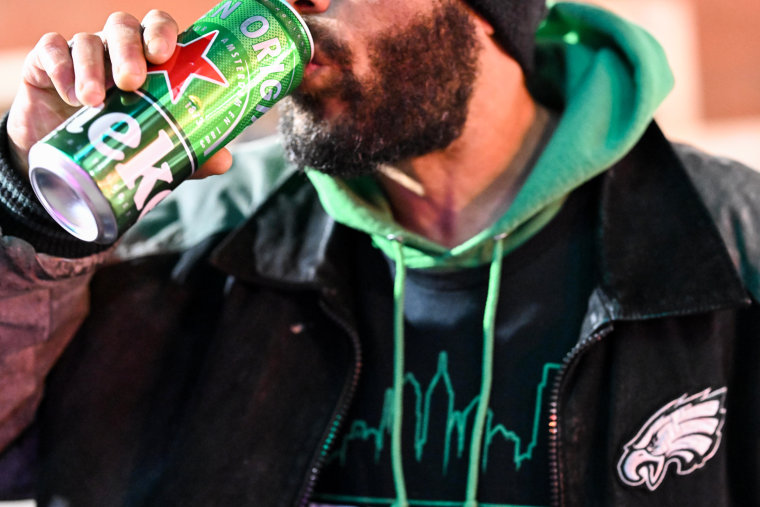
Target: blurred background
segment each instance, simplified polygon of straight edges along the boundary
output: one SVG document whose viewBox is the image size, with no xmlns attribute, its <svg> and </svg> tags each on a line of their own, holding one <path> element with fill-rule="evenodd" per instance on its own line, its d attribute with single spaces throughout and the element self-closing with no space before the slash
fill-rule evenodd
<svg viewBox="0 0 760 507">
<path fill-rule="evenodd" d="M 760 31 L 756 28 L 760 17 L 760 0 L 593 0 L 598 3 L 646 27 L 664 46 L 676 76 L 676 89 L 658 112 L 658 119 L 671 138 L 697 145 L 710 152 L 735 158 L 760 170 Z M 40 0 L 0 0 L 0 90 L 0 110 L 6 110 L 15 92 L 24 57 L 44 32 L 58 31 L 68 38 L 80 31 L 97 31 L 111 12 L 124 9 L 140 18 L 151 8 L 159 8 L 172 13 L 184 28 L 213 6 L 215 0 Z M 274 115 L 266 115 L 267 121 L 257 122 L 249 137 L 267 133 L 273 127 Z"/>
</svg>

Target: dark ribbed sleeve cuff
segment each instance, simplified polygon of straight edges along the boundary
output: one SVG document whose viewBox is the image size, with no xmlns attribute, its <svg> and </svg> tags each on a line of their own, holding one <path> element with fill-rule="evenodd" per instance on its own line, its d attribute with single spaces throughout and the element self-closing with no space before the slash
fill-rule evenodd
<svg viewBox="0 0 760 507">
<path fill-rule="evenodd" d="M 49 216 L 37 199 L 27 178 L 23 177 L 21 172 L 14 167 L 7 133 L 7 122 L 8 116 L 6 113 L 0 122 L 0 224 L 3 236 L 13 236 L 27 241 L 39 252 L 61 257 L 76 258 L 87 256 L 105 250 L 108 246 L 81 241 L 64 230 Z"/>
</svg>

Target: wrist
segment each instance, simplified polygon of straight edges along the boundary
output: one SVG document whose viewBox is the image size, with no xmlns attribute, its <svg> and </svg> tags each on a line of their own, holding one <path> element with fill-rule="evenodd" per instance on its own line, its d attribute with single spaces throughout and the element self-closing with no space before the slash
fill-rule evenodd
<svg viewBox="0 0 760 507">
<path fill-rule="evenodd" d="M 28 152 L 28 148 L 24 149 L 10 133 L 21 130 L 14 125 L 14 117 L 13 110 L 14 106 L 12 105 L 10 110 L 5 119 L 5 128 L 2 129 L 3 135 L 7 137 L 8 155 L 8 162 L 22 178 L 28 178 L 28 162 L 27 158 Z"/>
</svg>

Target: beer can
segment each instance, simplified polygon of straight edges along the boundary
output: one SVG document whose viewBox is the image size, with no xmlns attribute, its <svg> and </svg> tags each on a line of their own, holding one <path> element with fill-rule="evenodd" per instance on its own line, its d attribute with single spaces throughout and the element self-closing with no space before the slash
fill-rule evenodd
<svg viewBox="0 0 760 507">
<path fill-rule="evenodd" d="M 305 67 L 313 55 L 313 43 L 308 29 L 300 16 L 286 0 L 225 0 L 218 4 L 179 36 L 177 48 L 166 64 L 149 66 L 146 82 L 137 92 L 125 92 L 114 87 L 108 91 L 103 104 L 98 107 L 84 107 L 32 147 L 29 154 L 30 179 L 35 193 L 48 212 L 62 227 L 81 240 L 110 244 L 189 176 L 212 155 L 227 144 L 300 84 Z"/>
</svg>

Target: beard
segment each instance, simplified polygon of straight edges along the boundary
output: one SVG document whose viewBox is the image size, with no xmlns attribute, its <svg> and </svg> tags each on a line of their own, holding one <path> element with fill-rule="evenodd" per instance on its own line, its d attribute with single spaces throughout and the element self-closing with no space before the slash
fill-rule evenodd
<svg viewBox="0 0 760 507">
<path fill-rule="evenodd" d="M 305 93 L 298 90 L 283 102 L 279 128 L 283 135 L 288 158 L 301 169 L 308 167 L 333 175 L 346 177 L 372 173 L 381 165 L 390 164 L 445 148 L 461 135 L 468 113 L 468 106 L 477 72 L 478 43 L 474 24 L 466 10 L 455 2 L 445 0 L 431 15 L 415 19 L 408 25 L 374 40 L 369 44 L 370 78 L 360 80 L 349 70 L 352 59 L 350 48 L 314 23 L 312 32 L 319 48 L 330 61 L 340 63 L 341 73 L 330 90 L 318 93 Z M 345 106 L 344 113 L 330 120 L 325 119 L 324 98 L 338 97 Z"/>
</svg>

